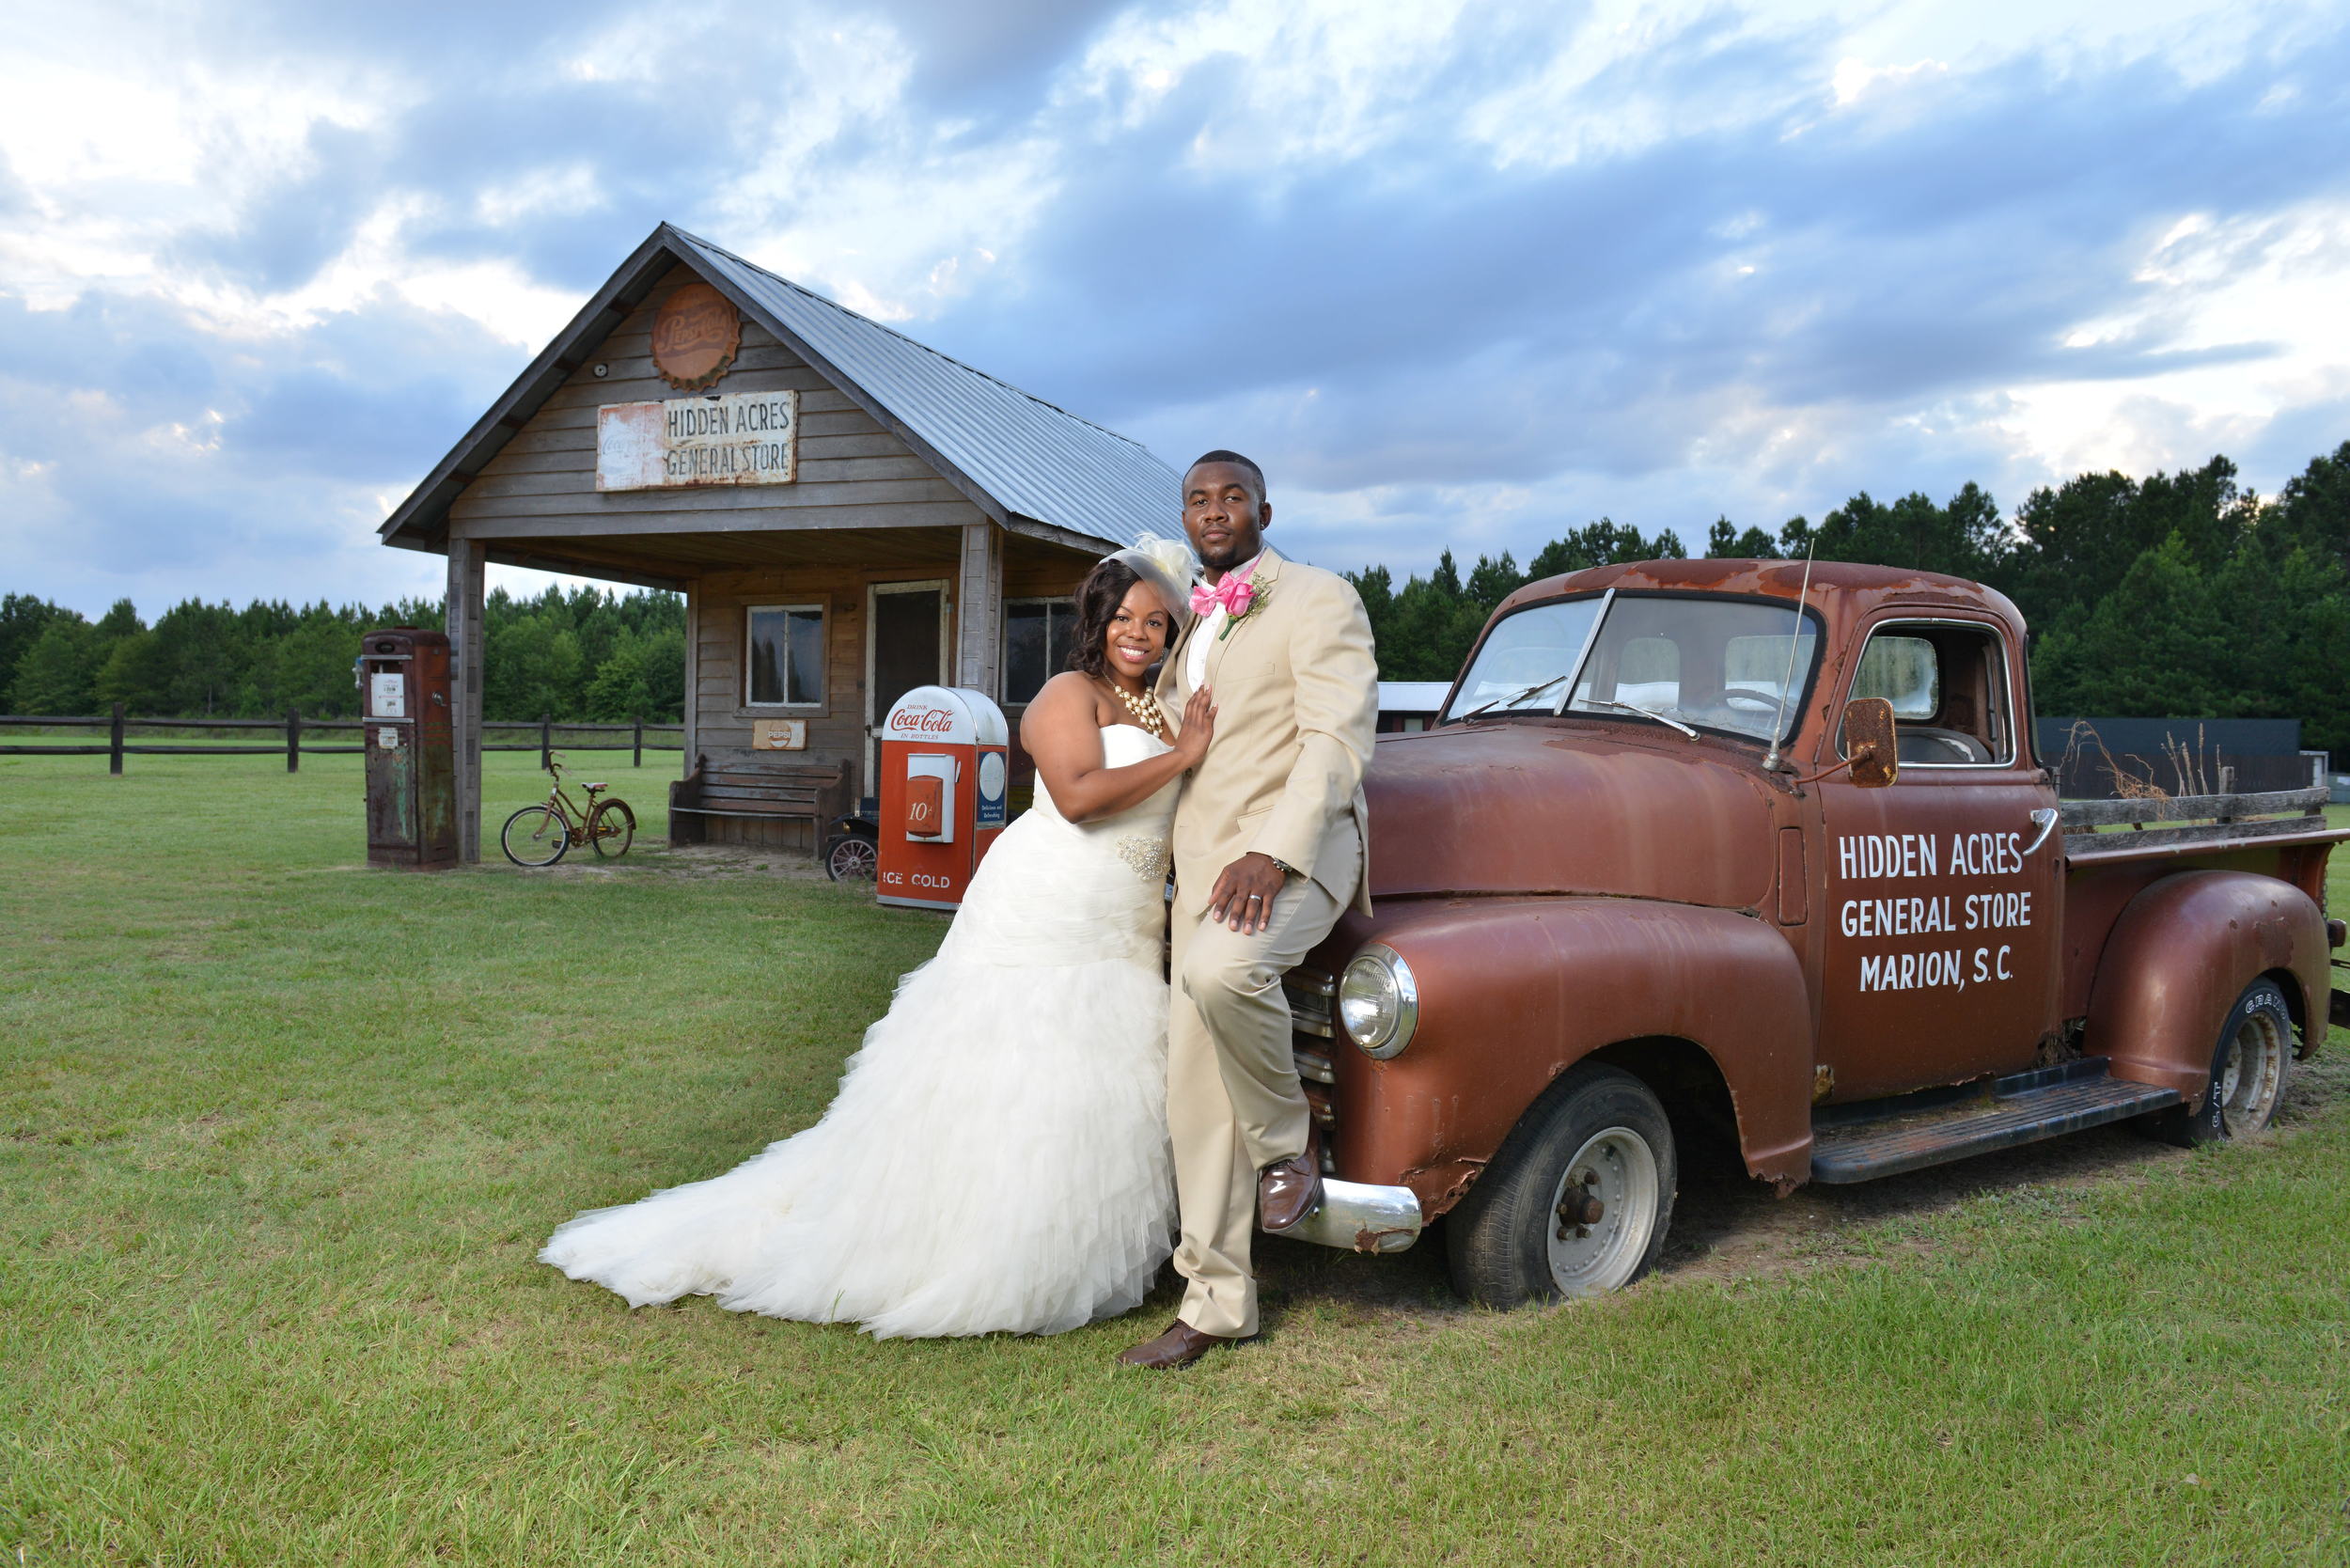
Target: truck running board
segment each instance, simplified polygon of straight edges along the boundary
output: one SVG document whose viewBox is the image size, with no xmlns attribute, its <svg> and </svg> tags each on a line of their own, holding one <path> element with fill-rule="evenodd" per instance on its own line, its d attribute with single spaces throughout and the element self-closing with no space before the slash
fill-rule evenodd
<svg viewBox="0 0 2350 1568">
<path fill-rule="evenodd" d="M 2181 1102 L 2175 1090 L 2112 1078 L 2106 1058 L 2089 1058 L 1991 1080 L 1815 1111 L 1812 1180 L 1831 1184 L 1855 1184 L 2016 1146 L 2154 1111 Z"/>
</svg>

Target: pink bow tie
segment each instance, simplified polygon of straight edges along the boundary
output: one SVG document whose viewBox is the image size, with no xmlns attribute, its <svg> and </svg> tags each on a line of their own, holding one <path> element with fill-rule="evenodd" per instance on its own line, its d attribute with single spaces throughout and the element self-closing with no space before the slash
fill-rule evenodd
<svg viewBox="0 0 2350 1568">
<path fill-rule="evenodd" d="M 1256 594 L 1253 584 L 1237 573 L 1229 572 L 1214 586 L 1198 585 L 1192 588 L 1189 603 L 1195 616 L 1206 617 L 1220 605 L 1231 619 L 1246 615 Z"/>
</svg>

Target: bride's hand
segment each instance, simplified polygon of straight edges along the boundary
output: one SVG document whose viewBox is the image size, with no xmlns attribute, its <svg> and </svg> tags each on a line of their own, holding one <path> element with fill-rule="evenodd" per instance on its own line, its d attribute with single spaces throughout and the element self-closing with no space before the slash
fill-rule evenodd
<svg viewBox="0 0 2350 1568">
<path fill-rule="evenodd" d="M 1180 731 L 1172 748 L 1183 759 L 1186 769 L 1197 767 L 1206 755 L 1213 737 L 1216 710 L 1210 688 L 1203 687 L 1192 694 L 1186 704 Z"/>
</svg>

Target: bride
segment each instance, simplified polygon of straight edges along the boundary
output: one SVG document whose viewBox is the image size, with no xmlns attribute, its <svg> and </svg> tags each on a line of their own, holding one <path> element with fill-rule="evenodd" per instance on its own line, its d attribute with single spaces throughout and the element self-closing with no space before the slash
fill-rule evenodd
<svg viewBox="0 0 2350 1568">
<path fill-rule="evenodd" d="M 1078 591 L 1071 670 L 1052 679 L 1026 710 L 1020 737 L 1038 766 L 1034 807 L 1003 832 L 981 864 L 935 957 L 902 979 L 888 1012 L 869 1028 L 823 1120 L 720 1176 L 577 1216 L 556 1231 L 540 1260 L 642 1306 L 706 1293 L 727 1309 L 814 1322 L 857 1322 L 878 1338 L 1061 1332 L 1137 1306 L 1170 1251 L 1173 1204 L 1165 1108 L 1167 995 L 1162 954 L 1168 831 L 1181 777 L 1206 753 L 1214 716 L 1204 691 L 1192 697 L 1174 740 L 1144 680 L 1188 615 L 1189 554 L 1177 542 L 1148 539 L 1098 563 Z"/>
</svg>

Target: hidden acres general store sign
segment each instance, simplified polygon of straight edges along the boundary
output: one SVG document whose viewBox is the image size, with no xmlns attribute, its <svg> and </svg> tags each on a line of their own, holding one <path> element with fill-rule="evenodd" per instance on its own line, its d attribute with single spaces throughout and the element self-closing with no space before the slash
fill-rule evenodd
<svg viewBox="0 0 2350 1568">
<path fill-rule="evenodd" d="M 723 394 L 601 406 L 598 410 L 596 486 L 599 491 L 788 483 L 796 479 L 797 394 L 794 390 Z M 678 290 L 660 309 L 650 337 L 654 368 L 673 387 L 694 391 L 713 384 L 731 364 L 741 344 L 741 321 L 733 304 L 708 285 L 697 282 Z"/>
</svg>

